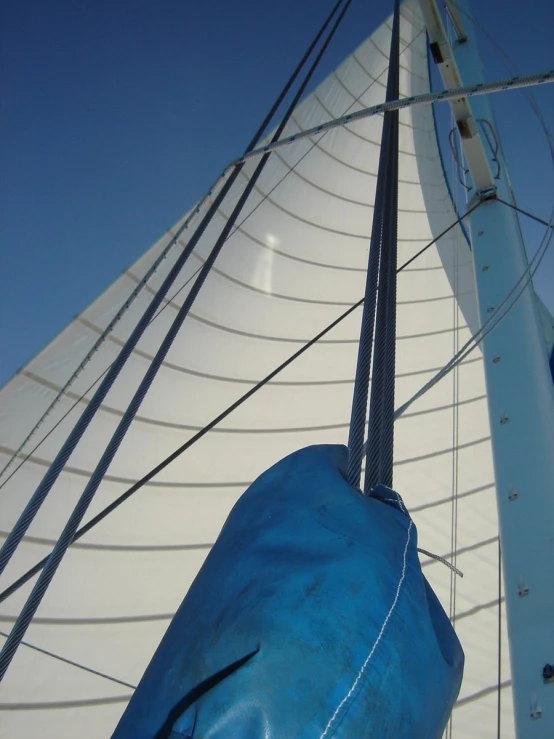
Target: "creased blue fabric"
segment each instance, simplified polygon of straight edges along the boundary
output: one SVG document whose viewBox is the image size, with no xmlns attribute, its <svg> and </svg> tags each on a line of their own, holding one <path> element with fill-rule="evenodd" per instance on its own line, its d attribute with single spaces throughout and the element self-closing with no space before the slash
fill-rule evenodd
<svg viewBox="0 0 554 739">
<path fill-rule="evenodd" d="M 461 685 L 464 654 L 446 615 L 424 577 L 418 559 L 416 530 L 396 493 L 381 486 L 372 498 L 365 497 L 345 483 L 346 450 L 343 446 L 312 446 L 289 456 L 261 475 L 236 503 L 218 539 L 164 637 L 113 736 L 117 739 L 364 739 L 439 739 Z"/>
</svg>

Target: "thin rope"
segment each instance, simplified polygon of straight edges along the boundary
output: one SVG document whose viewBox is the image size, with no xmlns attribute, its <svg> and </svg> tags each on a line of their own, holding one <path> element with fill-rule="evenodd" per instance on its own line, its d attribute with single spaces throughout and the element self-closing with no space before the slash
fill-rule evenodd
<svg viewBox="0 0 554 739">
<path fill-rule="evenodd" d="M 450 569 L 452 573 L 459 576 L 459 577 L 463 578 L 463 572 L 460 570 L 453 564 L 443 557 L 432 553 L 427 550 L 418 547 L 417 551 L 435 560 L 440 562 Z"/>
<path fill-rule="evenodd" d="M 506 205 L 510 208 L 516 211 L 521 214 L 526 216 L 550 229 L 554 228 L 554 223 L 550 221 L 550 223 L 543 219 L 534 215 L 527 211 L 511 203 L 500 198 L 495 198 L 500 202 Z"/>
<path fill-rule="evenodd" d="M 466 342 L 455 356 L 427 383 L 399 408 L 395 412 L 395 419 L 400 417 L 414 402 L 427 392 L 470 354 L 499 324 L 508 315 L 532 280 L 547 252 L 554 234 L 554 229 L 548 228 L 538 250 L 514 286 L 491 316 L 475 334 Z M 554 226 L 554 214 L 551 222 Z M 523 280 L 523 286 L 519 286 Z"/>
<path fill-rule="evenodd" d="M 459 139 L 456 135 L 457 131 L 457 127 L 453 127 L 449 132 L 448 139 L 449 145 L 452 153 L 453 159 L 456 163 L 457 167 L 457 172 L 459 184 L 467 191 L 468 191 L 472 188 L 465 184 L 465 176 L 470 172 L 462 163 L 460 157 L 460 151 L 458 147 L 458 143 Z M 454 119 L 453 113 L 452 118 Z"/>
<path fill-rule="evenodd" d="M 449 606 L 449 616 L 452 626 L 456 631 L 456 598 L 457 580 L 456 576 L 458 519 L 458 471 L 459 411 L 458 407 L 459 397 L 459 371 L 457 367 L 452 374 L 452 460 L 451 489 L 451 529 L 450 534 L 451 544 L 450 551 Z M 459 145 L 459 136 L 456 135 L 457 129 L 454 113 L 451 105 L 450 120 L 453 127 L 449 134 L 448 139 L 452 155 L 451 162 L 451 168 L 452 196 L 456 213 L 460 199 L 460 187 L 464 190 L 465 197 L 470 188 L 464 181 L 468 172 L 463 163 L 463 151 Z M 459 268 L 458 249 L 454 247 L 452 254 L 454 281 L 453 288 L 454 298 L 452 302 L 453 354 L 459 350 L 459 314 L 458 295 L 459 287 L 458 272 Z M 445 739 L 452 739 L 454 718 L 452 711 L 445 732 Z M 449 42 L 452 47 L 453 28 L 448 12 L 446 16 Z M 463 197 L 464 204 L 467 198 Z"/>
<path fill-rule="evenodd" d="M 130 688 L 135 690 L 136 686 L 127 682 L 91 668 L 52 652 L 32 644 L 26 641 L 22 641 L 21 644 L 40 653 L 53 658 L 57 660 L 95 675 L 110 681 Z M 0 630 L 0 636 L 7 638 L 8 634 Z"/>
<path fill-rule="evenodd" d="M 104 476 L 143 400 L 193 304 L 244 205 L 269 159 L 268 155 L 262 157 L 187 296 L 141 382 L 64 528 L 27 600 L 20 613 L 0 653 L 0 681 L 2 680 L 25 633 L 65 553 L 72 542 L 79 526 Z M 288 108 L 272 139 L 277 141 L 336 32 L 352 1 L 347 0 L 344 6 Z M 104 383 L 113 370 L 109 370 Z M 197 237 L 202 223 L 193 238 Z M 332 20 L 329 15 L 326 25 Z"/>
<path fill-rule="evenodd" d="M 363 304 L 364 297 L 346 310 L 337 318 L 265 377 L 256 384 L 199 431 L 110 504 L 101 511 L 75 533 L 72 543 L 81 538 L 164 469 L 262 388 Z M 45 557 L 14 582 L 0 594 L 0 604 L 38 573 L 43 569 L 49 557 Z M 445 230 L 417 253 L 421 255 L 461 222 L 468 214 L 464 214 L 457 219 Z M 413 262 L 415 257 L 411 257 L 396 271 L 401 272 Z"/>
<path fill-rule="evenodd" d="M 460 415 L 459 408 L 460 390 L 459 365 L 452 371 L 452 422 L 452 490 L 451 513 L 451 555 L 454 568 L 457 562 L 458 538 L 458 505 L 459 483 L 459 423 Z M 454 248 L 454 291 L 453 312 L 453 354 L 458 353 L 460 340 L 459 333 L 460 320 L 458 299 L 459 285 L 459 272 L 458 251 Z M 450 585 L 450 618 L 453 628 L 456 626 L 457 579 L 451 574 Z M 451 733 L 453 719 L 451 715 Z"/>
</svg>

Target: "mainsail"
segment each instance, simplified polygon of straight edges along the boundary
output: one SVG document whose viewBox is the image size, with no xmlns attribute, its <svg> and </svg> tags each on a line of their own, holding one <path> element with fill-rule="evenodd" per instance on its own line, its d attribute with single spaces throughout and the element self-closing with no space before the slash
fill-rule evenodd
<svg viewBox="0 0 554 739">
<path fill-rule="evenodd" d="M 6 737 L 109 737 L 163 634 L 236 499 L 261 472 L 286 455 L 309 444 L 346 443 L 359 331 L 360 312 L 353 313 L 122 505 L 69 550 L 0 688 L 0 730 Z M 87 514 L 95 515 L 363 296 L 382 120 L 375 117 L 332 130 L 316 140 L 304 139 L 273 154 L 142 406 Z M 413 404 L 396 422 L 394 484 L 402 494 L 418 528 L 420 546 L 448 558 L 466 574 L 462 581 L 434 560 L 424 560 L 424 572 L 452 619 L 466 655 L 464 680 L 449 730 L 453 737 L 489 737 L 496 732 L 500 697 L 503 736 L 514 735 L 506 643 L 499 663 L 499 622 L 503 642 L 505 622 L 499 580 L 499 544 L 483 364 L 478 349 Z M 0 479 L 1 522 L 5 537 L 89 399 L 99 378 L 113 361 L 222 183 L 204 203 L 191 211 L 15 377 L 1 392 L 2 466 L 11 462 Z M 396 403 L 401 406 L 443 367 L 478 327 L 471 253 L 462 229 L 457 225 L 398 274 Z M 205 233 L 164 306 L 148 328 L 2 577 L 6 587 L 50 550 L 202 264 L 256 165 L 249 161 Z M 432 108 L 421 106 L 400 111 L 398 261 L 401 266 L 458 219 L 443 173 Z M 283 136 L 383 101 L 391 31 L 389 18 L 300 105 Z M 417 2 L 409 0 L 402 6 L 400 96 L 416 95 L 430 90 L 425 29 Z M 7 634 L 31 588 L 29 583 L 0 604 L 2 631 Z M 166 247 L 167 254 L 133 301 L 128 299 Z M 176 241 L 173 236 L 188 217 L 190 225 Z M 29 432 L 49 409 L 47 416 L 25 444 Z"/>
</svg>

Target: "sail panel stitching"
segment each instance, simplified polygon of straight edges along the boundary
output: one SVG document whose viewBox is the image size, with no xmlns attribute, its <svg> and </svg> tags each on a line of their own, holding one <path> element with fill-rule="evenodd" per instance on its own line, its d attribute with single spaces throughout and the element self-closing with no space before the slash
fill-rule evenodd
<svg viewBox="0 0 554 739">
<path fill-rule="evenodd" d="M 315 427 L 295 427 L 277 428 L 273 427 L 259 428 L 216 428 L 213 432 L 228 433 L 277 433 L 288 432 L 295 433 L 301 431 L 326 430 L 332 428 L 346 428 L 349 423 L 342 423 Z M 159 419 L 146 416 L 136 415 L 135 421 L 141 423 L 167 428 L 198 431 L 202 426 L 187 424 Z M 403 414 L 399 420 L 446 411 L 452 408 L 452 404 L 433 406 L 421 410 Z M 103 404 L 100 411 L 120 418 L 125 412 L 121 409 Z M 26 376 L 44 387 L 56 389 L 57 385 L 27 372 Z M 476 395 L 457 402 L 461 406 L 486 400 L 486 395 Z M 68 393 L 67 398 L 85 404 L 89 402 L 87 398 L 80 396 L 76 393 Z M 299 383 L 302 387 L 321 384 L 332 384 L 330 383 Z M 427 374 L 434 370 L 428 370 L 414 374 Z M 353 378 L 347 384 L 353 383 Z M 248 383 L 254 385 L 255 381 Z M 396 379 L 400 376 L 396 375 Z"/>
<path fill-rule="evenodd" d="M 337 719 L 343 709 L 348 710 L 348 704 L 354 696 L 373 655 L 381 640 L 398 602 L 406 574 L 408 549 L 411 537 L 411 531 L 414 523 L 410 520 L 408 525 L 406 541 L 403 554 L 403 563 L 400 577 L 392 604 L 384 620 L 380 630 L 371 648 L 350 689 L 339 704 L 333 713 L 319 739 L 324 739 L 327 735 L 331 736 L 330 731 Z"/>
</svg>

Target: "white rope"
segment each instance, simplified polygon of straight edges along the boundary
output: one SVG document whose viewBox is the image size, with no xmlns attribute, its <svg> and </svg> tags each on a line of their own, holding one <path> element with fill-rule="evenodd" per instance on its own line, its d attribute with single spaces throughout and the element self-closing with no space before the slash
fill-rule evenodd
<svg viewBox="0 0 554 739">
<path fill-rule="evenodd" d="M 417 549 L 418 552 L 444 564 L 457 575 L 463 578 L 463 572 L 456 567 L 446 559 L 438 555 L 432 553 L 422 548 Z"/>
<path fill-rule="evenodd" d="M 378 114 L 394 110 L 442 101 L 512 89 L 517 89 L 534 85 L 554 82 L 554 70 L 538 74 L 523 76 L 517 76 L 493 82 L 463 86 L 437 92 L 408 97 L 380 104 L 340 117 L 259 148 L 253 150 L 246 155 L 234 161 L 225 171 L 223 176 L 233 167 L 251 158 L 261 156 L 302 139 L 319 135 L 332 128 L 342 126 Z"/>
</svg>

